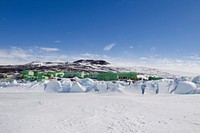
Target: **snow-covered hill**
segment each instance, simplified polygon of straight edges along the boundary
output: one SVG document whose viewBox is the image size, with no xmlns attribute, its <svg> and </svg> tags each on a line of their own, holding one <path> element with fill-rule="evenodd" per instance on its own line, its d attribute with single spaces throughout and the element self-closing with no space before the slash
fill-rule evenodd
<svg viewBox="0 0 200 133">
<path fill-rule="evenodd" d="M 152 68 L 145 67 L 139 66 L 123 67 L 119 67 L 111 65 L 107 62 L 102 60 L 79 60 L 72 63 L 68 62 L 39 62 L 35 61 L 24 65 L 6 65 L 0 66 L 0 73 L 18 73 L 24 70 L 28 70 L 45 71 L 60 71 L 64 72 L 71 71 L 76 71 L 95 72 L 135 72 L 144 75 L 160 76 L 165 78 L 168 77 L 176 77 L 176 75 L 174 74 L 167 73 L 167 72 Z"/>
</svg>

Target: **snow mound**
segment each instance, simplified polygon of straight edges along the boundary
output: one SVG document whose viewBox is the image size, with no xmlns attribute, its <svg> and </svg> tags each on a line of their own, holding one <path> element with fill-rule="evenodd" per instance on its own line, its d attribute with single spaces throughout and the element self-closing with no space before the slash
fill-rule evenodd
<svg viewBox="0 0 200 133">
<path fill-rule="evenodd" d="M 58 92 L 59 92 L 62 87 L 61 88 L 61 83 L 58 81 L 54 80 L 52 81 L 51 81 L 46 84 L 44 84 L 44 91 L 47 92 L 51 93 Z"/>
<path fill-rule="evenodd" d="M 113 92 L 117 92 L 124 93 L 124 89 L 123 86 L 118 83 L 111 83 L 113 82 L 107 84 L 109 85 L 107 85 L 108 89 L 107 87 L 108 91 Z"/>
<path fill-rule="evenodd" d="M 44 92 L 44 87 L 47 81 L 46 82 L 42 82 L 40 83 L 36 82 L 32 82 L 31 85 L 26 87 L 25 90 L 27 90 L 29 92 Z"/>
<path fill-rule="evenodd" d="M 179 81 L 179 82 L 176 88 L 174 93 L 177 94 L 195 94 L 195 93 L 197 90 L 196 84 L 192 82 L 188 81 Z"/>
<path fill-rule="evenodd" d="M 73 83 L 72 83 L 70 79 L 64 79 L 66 80 L 62 80 L 61 83 L 61 91 L 64 92 L 70 92 L 70 90 L 72 86 Z"/>
<path fill-rule="evenodd" d="M 0 85 L 1 86 L 0 89 L 1 87 L 0 91 L 3 92 L 44 92 L 44 84 L 42 81 L 41 83 L 35 82 L 18 83 L 15 81 L 11 81 L 13 82 L 2 82 Z"/>
<path fill-rule="evenodd" d="M 21 85 L 15 80 L 11 81 L 10 82 L 8 81 L 0 81 L 0 88 L 8 87 L 15 86 Z"/>
<path fill-rule="evenodd" d="M 195 78 L 191 81 L 197 84 L 200 84 L 200 76 L 198 76 L 194 77 Z"/>
<path fill-rule="evenodd" d="M 86 88 L 79 83 L 78 82 L 74 82 L 71 87 L 70 92 L 74 93 L 85 92 L 86 90 Z"/>
<path fill-rule="evenodd" d="M 89 78 L 84 79 L 80 80 L 80 84 L 86 88 L 86 92 L 88 92 L 94 89 L 92 88 L 96 88 L 95 87 L 96 82 L 93 80 Z"/>
<path fill-rule="evenodd" d="M 90 79 L 91 78 L 88 78 L 80 80 L 80 84 L 84 86 L 92 86 L 90 85 L 94 84 L 94 80 Z"/>
</svg>

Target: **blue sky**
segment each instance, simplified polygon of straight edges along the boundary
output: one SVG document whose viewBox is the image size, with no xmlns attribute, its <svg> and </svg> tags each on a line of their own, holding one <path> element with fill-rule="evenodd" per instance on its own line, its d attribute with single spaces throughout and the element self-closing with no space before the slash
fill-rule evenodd
<svg viewBox="0 0 200 133">
<path fill-rule="evenodd" d="M 86 58 L 105 59 L 119 65 L 141 65 L 165 69 L 179 69 L 184 66 L 184 71 L 189 67 L 194 67 L 193 72 L 199 71 L 200 65 L 200 0 L 110 0 L 24 0 L 0 0 L 0 64 L 13 64 L 26 63 L 34 60 L 55 61 L 60 61 L 75 60 L 81 58 Z"/>
</svg>

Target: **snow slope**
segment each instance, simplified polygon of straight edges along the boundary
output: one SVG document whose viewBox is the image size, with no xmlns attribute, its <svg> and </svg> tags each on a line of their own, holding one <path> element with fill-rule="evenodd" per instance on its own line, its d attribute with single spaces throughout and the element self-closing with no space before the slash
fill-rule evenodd
<svg viewBox="0 0 200 133">
<path fill-rule="evenodd" d="M 136 133 L 134 132 L 143 133 L 196 133 L 200 133 L 200 99 L 199 95 L 143 95 L 137 94 L 133 95 L 127 94 L 118 94 L 108 93 L 100 94 L 96 92 L 92 94 L 90 93 L 0 93 L 0 133 L 78 133 Z"/>
</svg>

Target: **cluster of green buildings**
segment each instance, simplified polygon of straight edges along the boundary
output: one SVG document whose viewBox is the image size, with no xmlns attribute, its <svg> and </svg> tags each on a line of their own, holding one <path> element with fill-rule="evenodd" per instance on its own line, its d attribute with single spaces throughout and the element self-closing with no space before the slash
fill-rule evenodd
<svg viewBox="0 0 200 133">
<path fill-rule="evenodd" d="M 99 80 L 110 81 L 117 80 L 121 80 L 128 79 L 137 80 L 137 74 L 133 72 L 121 72 L 117 73 L 109 72 L 97 73 L 93 73 L 75 72 L 71 71 L 67 72 L 43 72 L 33 71 L 25 70 L 27 71 L 23 71 L 20 73 L 23 79 L 29 80 L 32 81 L 36 80 L 38 81 L 42 81 L 57 77 L 60 78 L 71 78 L 75 77 L 82 78 L 89 78 Z"/>
<path fill-rule="evenodd" d="M 55 78 L 72 78 L 77 77 L 82 79 L 84 78 L 88 78 L 95 79 L 101 81 L 108 81 L 125 80 L 140 80 L 142 79 L 137 77 L 137 73 L 131 72 L 115 72 L 117 73 L 111 72 L 94 73 L 76 72 L 72 71 L 64 72 L 42 72 L 36 71 L 26 70 L 20 72 L 20 77 L 18 74 L 17 79 L 23 79 L 31 81 L 38 81 L 38 82 Z M 0 73 L 0 79 L 5 78 L 16 78 L 16 75 L 10 74 L 8 74 Z M 161 77 L 157 77 L 151 76 L 147 78 L 149 79 L 147 80 L 158 80 L 162 79 Z"/>
<path fill-rule="evenodd" d="M 24 70 L 26 71 L 22 71 L 20 74 L 22 75 L 22 78 L 27 80 L 34 81 L 34 80 L 41 81 L 47 80 L 55 77 L 60 77 L 60 78 L 64 76 L 64 73 L 62 72 L 42 72 L 34 71 Z"/>
<path fill-rule="evenodd" d="M 98 74 L 96 73 L 85 75 L 85 78 L 89 78 L 94 79 L 107 81 L 118 80 L 124 80 L 129 79 L 136 80 L 137 78 L 137 74 L 133 72 L 124 72 L 114 73 L 110 72 L 106 72 L 104 73 L 100 73 Z"/>
</svg>

